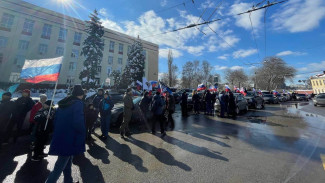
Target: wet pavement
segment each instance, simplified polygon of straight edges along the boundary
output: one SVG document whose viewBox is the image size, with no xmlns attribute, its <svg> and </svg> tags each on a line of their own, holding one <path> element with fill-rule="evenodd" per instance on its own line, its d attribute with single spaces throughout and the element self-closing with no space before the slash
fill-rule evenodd
<svg viewBox="0 0 325 183">
<path fill-rule="evenodd" d="M 200 115 L 192 115 L 183 118 L 178 110 L 174 116 L 176 125 L 174 131 L 168 131 L 166 137 L 161 138 L 159 133 L 152 135 L 143 128 L 133 127 L 134 134 L 128 140 L 121 139 L 117 133 L 111 133 L 109 139 L 104 142 L 98 139 L 98 135 L 93 135 L 93 140 L 88 143 L 86 153 L 81 156 L 76 156 L 73 163 L 73 176 L 76 181 L 93 183 L 98 182 L 251 182 L 325 182 L 325 141 L 325 107 L 314 107 L 311 102 L 288 102 L 278 105 L 267 105 L 265 110 L 252 110 L 240 116 L 236 120 Z M 28 150 L 28 137 L 22 137 L 17 143 L 4 146 L 0 153 L 0 182 L 44 182 L 49 173 L 53 168 L 56 158 L 51 156 L 40 162 L 31 162 Z M 63 180 L 61 175 L 60 182 Z"/>
</svg>

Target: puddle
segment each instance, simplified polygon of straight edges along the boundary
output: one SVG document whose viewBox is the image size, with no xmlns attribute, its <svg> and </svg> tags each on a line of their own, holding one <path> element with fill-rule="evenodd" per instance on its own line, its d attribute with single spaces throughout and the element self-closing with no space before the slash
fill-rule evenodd
<svg viewBox="0 0 325 183">
<path fill-rule="evenodd" d="M 262 124 L 270 126 L 286 127 L 288 127 L 287 125 L 277 124 L 278 123 L 269 122 L 267 121 L 267 117 L 261 116 L 249 116 L 251 117 L 247 117 L 248 121 L 252 123 Z M 261 119 L 262 118 L 264 119 Z"/>
</svg>

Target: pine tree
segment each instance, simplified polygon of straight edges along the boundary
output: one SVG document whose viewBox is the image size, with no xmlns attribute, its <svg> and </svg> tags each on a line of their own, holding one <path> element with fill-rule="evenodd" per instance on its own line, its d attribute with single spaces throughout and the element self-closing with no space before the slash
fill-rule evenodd
<svg viewBox="0 0 325 183">
<path fill-rule="evenodd" d="M 80 72 L 79 79 L 81 79 L 83 84 L 87 86 L 91 85 L 95 85 L 95 77 L 98 73 L 97 69 L 101 64 L 102 58 L 103 56 L 104 42 L 102 38 L 104 34 L 104 28 L 101 24 L 100 19 L 99 19 L 97 10 L 94 10 L 94 12 L 90 14 L 89 19 L 90 17 L 90 21 L 86 21 L 86 27 L 85 31 L 88 35 L 88 37 L 84 40 L 82 49 L 81 54 L 82 55 L 86 58 L 83 64 L 84 66 L 83 70 Z"/>
<path fill-rule="evenodd" d="M 127 64 L 123 71 L 121 83 L 120 87 L 121 86 L 122 88 L 126 88 L 134 82 L 138 81 L 142 81 L 142 77 L 144 76 L 145 72 L 145 56 L 143 53 L 143 46 L 138 35 L 138 37 L 131 46 L 130 50 L 128 54 Z"/>
<path fill-rule="evenodd" d="M 119 88 L 121 84 L 121 76 L 120 72 L 119 72 L 115 70 L 110 74 L 110 77 L 113 77 L 114 84 L 114 88 L 116 89 L 120 89 Z"/>
</svg>

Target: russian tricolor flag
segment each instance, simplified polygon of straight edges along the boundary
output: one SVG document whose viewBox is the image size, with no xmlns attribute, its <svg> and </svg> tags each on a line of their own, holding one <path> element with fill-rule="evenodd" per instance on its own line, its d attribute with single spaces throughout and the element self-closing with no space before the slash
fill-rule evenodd
<svg viewBox="0 0 325 183">
<path fill-rule="evenodd" d="M 217 86 L 211 85 L 209 89 L 209 91 L 216 91 L 214 92 L 218 91 Z"/>
<path fill-rule="evenodd" d="M 20 77 L 26 81 L 26 82 L 35 83 L 39 83 L 45 81 L 57 81 L 59 77 L 60 71 L 62 64 L 63 57 L 59 57 L 55 58 L 46 59 L 34 60 L 26 60 L 21 73 Z"/>
<path fill-rule="evenodd" d="M 198 91 L 205 90 L 206 88 L 204 84 L 199 84 L 197 90 Z"/>
<path fill-rule="evenodd" d="M 152 80 L 148 82 L 152 85 L 153 88 L 157 86 L 158 82 L 156 81 L 155 81 Z"/>
<path fill-rule="evenodd" d="M 230 92 L 231 91 L 228 85 L 225 85 L 225 90 L 226 92 Z"/>
</svg>

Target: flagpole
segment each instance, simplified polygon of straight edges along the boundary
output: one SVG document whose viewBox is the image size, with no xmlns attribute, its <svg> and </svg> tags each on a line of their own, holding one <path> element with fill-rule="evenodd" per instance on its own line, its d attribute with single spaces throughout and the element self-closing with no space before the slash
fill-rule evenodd
<svg viewBox="0 0 325 183">
<path fill-rule="evenodd" d="M 52 108 L 52 106 L 55 95 L 57 89 L 58 81 L 60 79 L 57 79 L 53 93 L 50 106 L 49 113 L 48 113 L 46 122 L 44 130 L 45 131 L 47 127 L 48 123 L 48 122 Z"/>
</svg>

